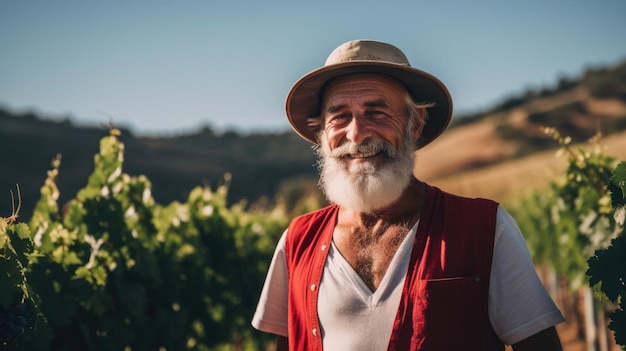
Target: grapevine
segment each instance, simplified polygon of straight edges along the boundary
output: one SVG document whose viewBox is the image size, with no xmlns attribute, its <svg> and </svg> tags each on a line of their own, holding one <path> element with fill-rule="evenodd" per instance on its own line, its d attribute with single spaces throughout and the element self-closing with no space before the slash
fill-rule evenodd
<svg viewBox="0 0 626 351">
<path fill-rule="evenodd" d="M 596 136 L 590 140 L 591 148 L 574 148 L 571 144 L 571 138 L 561 136 L 559 132 L 552 128 L 545 129 L 561 147 L 558 153 L 567 155 L 567 167 L 563 177 L 550 182 L 548 188 L 518 199 L 513 204 L 512 209 L 537 263 L 553 267 L 559 276 L 566 277 L 571 291 L 577 291 L 587 285 L 593 287 L 602 282 L 601 290 L 606 297 L 596 293 L 596 312 L 601 319 L 605 309 L 610 310 L 607 301 L 619 302 L 623 300 L 626 252 L 626 243 L 624 243 L 624 178 L 624 162 L 619 163 L 614 157 L 606 155 L 599 142 L 601 135 Z M 608 315 L 612 321 L 609 326 L 614 332 L 616 342 L 622 345 L 626 342 L 624 328 L 625 319 L 622 306 Z M 595 316 L 585 316 L 587 322 L 593 320 Z"/>
<path fill-rule="evenodd" d="M 618 344 L 626 346 L 626 315 L 624 303 L 626 299 L 626 227 L 624 227 L 626 214 L 626 162 L 621 162 L 614 170 L 608 187 L 611 192 L 612 205 L 615 210 L 614 217 L 616 223 L 622 226 L 621 234 L 612 240 L 608 247 L 597 250 L 588 262 L 589 267 L 586 273 L 589 277 L 590 286 L 601 285 L 601 290 L 610 301 L 618 304 L 617 308 L 608 315 L 611 320 L 609 328 L 614 331 L 615 339 Z"/>
<path fill-rule="evenodd" d="M 1 349 L 30 350 L 39 350 L 42 344 L 34 339 L 38 339 L 44 343 L 47 338 L 45 327 L 38 328 L 41 317 L 38 312 L 36 295 L 31 288 L 27 276 L 27 272 L 31 258 L 35 253 L 28 226 L 22 223 L 17 223 L 21 206 L 21 199 L 19 185 L 17 188 L 18 204 L 15 208 L 15 199 L 11 190 L 13 210 L 11 216 L 4 218 L 0 217 L 0 270 L 3 274 L 0 284 L 0 345 Z"/>
<path fill-rule="evenodd" d="M 249 325 L 273 248 L 286 223 L 285 216 L 247 211 L 238 204 L 229 207 L 226 202 L 229 174 L 225 179 L 225 184 L 214 190 L 207 186 L 199 186 L 191 191 L 183 202 L 159 205 L 152 196 L 150 181 L 144 175 L 132 176 L 123 171 L 124 145 L 119 139 L 121 132 L 111 127 L 108 135 L 100 139 L 100 151 L 94 158 L 94 169 L 86 184 L 71 201 L 61 206 L 56 202 L 60 195 L 55 180 L 60 172 L 60 155 L 54 159 L 29 224 L 32 229 L 32 241 L 40 254 L 33 258 L 27 272 L 33 288 L 41 298 L 40 309 L 53 333 L 52 339 L 47 346 L 52 349 L 103 351 L 108 350 L 217 350 L 236 343 L 246 349 L 260 349 L 268 341 L 267 336 L 254 334 Z"/>
<path fill-rule="evenodd" d="M 590 140 L 590 150 L 581 148 L 575 149 L 571 144 L 571 138 L 561 136 L 559 132 L 551 127 L 545 130 L 561 147 L 557 155 L 567 154 L 567 167 L 563 176 L 550 182 L 548 188 L 516 200 L 512 206 L 512 210 L 526 236 L 533 255 L 539 263 L 547 264 L 555 268 L 558 273 L 568 278 L 572 291 L 583 285 L 586 279 L 584 272 L 587 268 L 587 261 L 597 249 L 606 247 L 612 239 L 616 237 L 621 228 L 613 219 L 610 198 L 607 188 L 611 174 L 617 163 L 616 158 L 604 154 L 599 142 L 599 135 Z"/>
</svg>

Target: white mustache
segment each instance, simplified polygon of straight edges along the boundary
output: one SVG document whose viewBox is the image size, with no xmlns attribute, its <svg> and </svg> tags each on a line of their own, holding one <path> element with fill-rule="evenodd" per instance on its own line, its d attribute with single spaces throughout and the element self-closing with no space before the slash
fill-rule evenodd
<svg viewBox="0 0 626 351">
<path fill-rule="evenodd" d="M 371 156 L 384 152 L 389 158 L 395 159 L 399 153 L 389 142 L 381 139 L 369 139 L 364 142 L 365 143 L 357 144 L 350 141 L 345 142 L 333 150 L 329 152 L 328 156 L 336 158 L 351 158 L 354 156 L 360 157 Z"/>
</svg>

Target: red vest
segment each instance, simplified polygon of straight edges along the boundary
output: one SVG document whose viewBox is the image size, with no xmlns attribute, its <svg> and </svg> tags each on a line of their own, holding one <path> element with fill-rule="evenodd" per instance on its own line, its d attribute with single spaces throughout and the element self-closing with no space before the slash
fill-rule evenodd
<svg viewBox="0 0 626 351">
<path fill-rule="evenodd" d="M 488 291 L 494 240 L 497 203 L 483 199 L 470 199 L 452 195 L 427 185 L 426 197 L 412 250 L 407 276 L 393 327 L 388 349 L 401 351 L 410 350 L 422 351 L 469 350 L 483 351 L 504 350 L 503 343 L 497 338 L 489 321 L 488 310 Z M 296 218 L 289 227 L 286 243 L 286 254 L 289 282 L 288 321 L 290 350 L 323 350 L 317 311 L 317 297 L 323 269 L 337 219 L 338 206 L 332 205 L 325 208 Z"/>
</svg>

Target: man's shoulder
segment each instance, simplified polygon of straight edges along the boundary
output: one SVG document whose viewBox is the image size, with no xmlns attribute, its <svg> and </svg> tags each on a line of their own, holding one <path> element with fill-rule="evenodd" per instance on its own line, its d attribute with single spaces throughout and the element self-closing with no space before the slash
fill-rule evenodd
<svg viewBox="0 0 626 351">
<path fill-rule="evenodd" d="M 326 215 L 330 212 L 334 211 L 337 207 L 336 205 L 333 204 L 305 213 L 297 216 L 292 219 L 292 222 L 296 221 L 300 221 L 314 218 Z"/>
<path fill-rule="evenodd" d="M 305 251 L 314 246 L 313 243 L 328 235 L 332 236 L 332 231 L 328 225 L 334 226 L 334 220 L 336 219 L 337 205 L 330 205 L 323 208 L 297 216 L 291 222 L 286 233 L 285 240 L 286 251 L 287 257 L 299 257 Z"/>
<path fill-rule="evenodd" d="M 471 204 L 479 203 L 492 204 L 498 204 L 497 202 L 491 199 L 479 197 L 474 197 L 456 194 L 443 190 L 435 186 L 430 185 L 426 184 L 428 191 L 431 195 L 432 198 L 436 198 L 440 197 L 445 199 L 445 201 L 450 202 L 457 202 Z"/>
</svg>

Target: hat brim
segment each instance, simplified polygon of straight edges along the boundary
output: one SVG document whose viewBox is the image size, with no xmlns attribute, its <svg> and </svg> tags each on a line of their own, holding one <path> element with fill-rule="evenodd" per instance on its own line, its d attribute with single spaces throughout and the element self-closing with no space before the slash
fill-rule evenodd
<svg viewBox="0 0 626 351">
<path fill-rule="evenodd" d="M 438 79 L 430 74 L 412 67 L 385 62 L 359 61 L 351 61 L 322 67 L 309 73 L 298 80 L 292 87 L 287 97 L 286 104 L 286 114 L 291 125 L 300 136 L 312 143 L 317 144 L 315 132 L 308 127 L 307 119 L 320 116 L 320 93 L 324 85 L 333 78 L 348 74 L 361 73 L 381 73 L 392 77 L 403 83 L 416 101 L 433 102 L 434 106 L 428 109 L 428 117 L 421 136 L 417 141 L 415 149 L 420 149 L 434 140 L 445 130 L 450 122 L 452 114 L 452 102 L 450 94 L 444 84 Z"/>
</svg>

